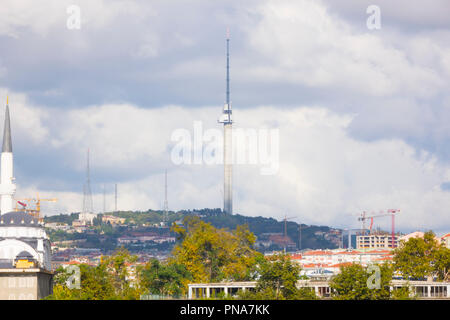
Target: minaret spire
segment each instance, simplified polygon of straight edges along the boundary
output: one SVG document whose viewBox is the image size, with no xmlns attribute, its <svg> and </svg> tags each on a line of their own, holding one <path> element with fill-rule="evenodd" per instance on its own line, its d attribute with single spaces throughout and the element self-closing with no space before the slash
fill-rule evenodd
<svg viewBox="0 0 450 320">
<path fill-rule="evenodd" d="M 7 101 L 5 113 L 4 130 L 2 151 L 1 155 L 0 188 L 1 203 L 0 210 L 0 214 L 4 214 L 13 211 L 13 198 L 16 190 L 16 186 L 13 182 L 14 179 L 13 174 L 13 160 L 12 145 L 11 132 L 10 119 L 8 97 Z"/>
<path fill-rule="evenodd" d="M 12 141 L 11 136 L 10 117 L 8 99 L 7 97 L 7 102 L 5 114 L 4 128 L 3 141 L 2 152 L 12 152 Z"/>
</svg>

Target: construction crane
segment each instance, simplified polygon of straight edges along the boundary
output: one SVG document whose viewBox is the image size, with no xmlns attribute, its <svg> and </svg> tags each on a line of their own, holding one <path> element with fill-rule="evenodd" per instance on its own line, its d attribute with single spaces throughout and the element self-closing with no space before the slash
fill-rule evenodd
<svg viewBox="0 0 450 320">
<path fill-rule="evenodd" d="M 284 237 L 287 238 L 287 220 L 298 218 L 294 216 L 290 217 L 287 217 L 285 214 L 284 221 Z"/>
<path fill-rule="evenodd" d="M 59 199 L 55 198 L 50 198 L 44 199 L 39 197 L 38 193 L 36 198 L 23 198 L 15 199 L 16 201 L 16 211 L 22 210 L 34 217 L 40 219 L 38 220 L 42 221 L 42 218 L 40 214 L 41 208 L 41 201 L 54 202 L 55 202 Z M 28 209 L 26 208 L 27 204 L 20 201 L 29 201 L 27 202 L 33 201 L 35 204 L 35 209 Z M 22 208 L 18 209 L 18 205 L 22 205 Z"/>
<path fill-rule="evenodd" d="M 302 246 L 302 229 L 306 229 L 307 227 L 305 224 L 305 228 L 304 226 L 303 228 L 301 223 L 299 223 L 299 228 L 298 226 L 299 232 L 299 243 L 298 248 L 301 252 Z"/>
<path fill-rule="evenodd" d="M 284 239 L 285 243 L 287 242 L 288 241 L 287 230 L 287 220 L 289 219 L 293 219 L 298 218 L 294 216 L 288 217 L 285 215 L 284 218 Z M 286 252 L 286 244 L 285 245 L 284 250 L 284 252 Z"/>
<path fill-rule="evenodd" d="M 365 235 L 365 221 L 370 218 L 371 224 L 370 222 L 369 232 L 372 233 L 373 221 L 374 218 L 389 216 L 391 216 L 391 247 L 395 249 L 395 215 L 399 213 L 400 213 L 400 209 L 388 209 L 387 212 L 382 211 L 381 210 L 379 214 L 366 215 L 365 211 L 362 212 L 360 217 L 357 220 L 362 222 L 363 235 Z"/>
</svg>

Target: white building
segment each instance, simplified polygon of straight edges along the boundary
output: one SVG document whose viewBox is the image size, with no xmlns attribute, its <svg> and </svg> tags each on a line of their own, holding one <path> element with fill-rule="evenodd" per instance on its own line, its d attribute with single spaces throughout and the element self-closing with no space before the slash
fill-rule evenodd
<svg viewBox="0 0 450 320">
<path fill-rule="evenodd" d="M 16 188 L 14 183 L 13 170 L 13 159 L 11 135 L 9 108 L 7 103 L 5 115 L 5 120 L 1 161 L 0 194 L 1 199 L 0 226 L 0 299 L 39 299 L 51 294 L 52 288 L 51 257 L 51 251 L 50 242 L 43 226 L 38 219 L 25 212 L 19 211 L 13 211 L 13 201 Z"/>
<path fill-rule="evenodd" d="M 450 249 L 450 233 L 447 233 L 447 234 L 441 237 L 441 243 L 445 246 Z"/>
<path fill-rule="evenodd" d="M 97 216 L 97 214 L 93 213 L 85 212 L 81 212 L 83 213 L 79 213 L 79 215 L 78 219 L 82 224 L 86 225 L 91 224 L 89 225 L 93 225 L 93 221 Z"/>
<path fill-rule="evenodd" d="M 291 256 L 291 259 L 302 266 L 303 274 L 310 276 L 317 274 L 331 275 L 339 272 L 341 266 L 353 263 L 360 263 L 365 266 L 370 264 L 383 263 L 392 260 L 392 250 L 351 250 L 335 249 L 333 250 L 313 250 L 304 252 L 300 254 L 295 254 Z"/>
</svg>

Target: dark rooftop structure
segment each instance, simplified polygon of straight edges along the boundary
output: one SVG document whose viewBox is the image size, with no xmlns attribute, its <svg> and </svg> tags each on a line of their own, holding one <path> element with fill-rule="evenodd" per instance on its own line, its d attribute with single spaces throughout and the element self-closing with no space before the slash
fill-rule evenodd
<svg viewBox="0 0 450 320">
<path fill-rule="evenodd" d="M 17 226 L 37 227 L 41 227 L 41 226 L 38 219 L 25 212 L 21 211 L 16 211 L 18 212 L 11 212 L 4 214 L 0 216 L 0 227 Z"/>
</svg>

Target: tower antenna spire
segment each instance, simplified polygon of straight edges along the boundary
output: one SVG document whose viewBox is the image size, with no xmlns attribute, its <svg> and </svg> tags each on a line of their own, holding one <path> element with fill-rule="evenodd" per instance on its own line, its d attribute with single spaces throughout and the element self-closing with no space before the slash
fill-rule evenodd
<svg viewBox="0 0 450 320">
<path fill-rule="evenodd" d="M 224 106 L 222 115 L 218 123 L 223 123 L 224 127 L 224 199 L 224 207 L 223 212 L 227 214 L 232 214 L 233 211 L 232 206 L 232 162 L 233 158 L 232 153 L 232 110 L 230 96 L 230 55 L 229 51 L 230 37 L 229 29 L 227 27 L 226 42 L 226 101 Z"/>
<path fill-rule="evenodd" d="M 229 28 L 227 28 L 227 33 L 226 37 L 227 45 L 227 56 L 226 75 L 226 103 L 229 107 L 230 112 L 228 115 L 228 121 L 231 121 L 231 114 L 230 95 L 230 86 L 229 61 L 229 49 L 230 35 Z"/>
</svg>

